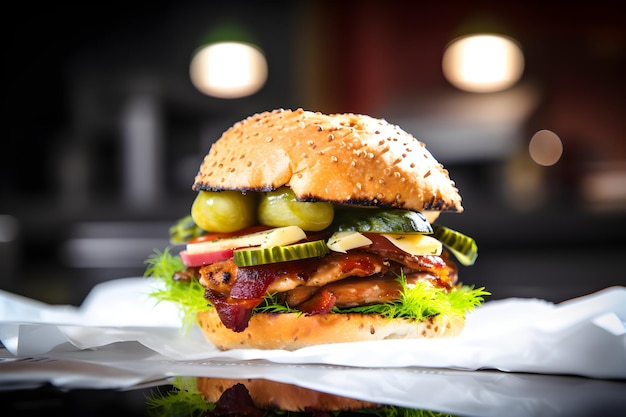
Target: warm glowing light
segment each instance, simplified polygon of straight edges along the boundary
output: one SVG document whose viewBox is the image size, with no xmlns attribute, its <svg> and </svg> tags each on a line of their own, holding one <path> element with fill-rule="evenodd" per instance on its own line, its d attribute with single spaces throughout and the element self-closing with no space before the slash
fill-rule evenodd
<svg viewBox="0 0 626 417">
<path fill-rule="evenodd" d="M 504 90 L 514 85 L 521 78 L 524 68 L 524 56 L 518 44 L 510 38 L 498 35 L 482 34 L 462 37 L 449 44 L 444 53 L 442 64 L 443 72 L 448 81 L 458 88 L 470 92 L 494 92 Z"/>
<path fill-rule="evenodd" d="M 547 166 L 551 166 L 558 162 L 563 152 L 563 145 L 558 135 L 549 130 L 540 130 L 533 135 L 529 144 L 529 152 L 533 161 L 540 165 Z"/>
<path fill-rule="evenodd" d="M 262 51 L 253 45 L 239 42 L 222 42 L 207 45 L 196 53 L 192 60 L 190 67 L 190 73 L 191 81 L 198 90 L 210 96 L 221 98 L 238 98 L 248 96 L 255 93 L 261 89 L 267 80 L 268 71 L 266 59 Z"/>
</svg>

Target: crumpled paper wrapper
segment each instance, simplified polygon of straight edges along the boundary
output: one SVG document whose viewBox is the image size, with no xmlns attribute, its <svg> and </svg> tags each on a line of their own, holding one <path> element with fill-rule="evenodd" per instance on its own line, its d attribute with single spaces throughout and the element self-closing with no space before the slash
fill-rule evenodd
<svg viewBox="0 0 626 417">
<path fill-rule="evenodd" d="M 8 352 L 17 358 L 32 357 L 56 358 L 86 351 L 93 355 L 100 351 L 124 357 L 130 343 L 143 345 L 147 351 L 174 361 L 211 361 L 246 362 L 257 360 L 280 364 L 310 364 L 368 368 L 390 368 L 419 367 L 458 370 L 493 370 L 547 374 L 575 375 L 601 379 L 626 379 L 626 287 L 611 287 L 599 292 L 557 304 L 535 299 L 510 299 L 486 302 L 467 317 L 466 327 L 461 335 L 455 338 L 414 340 L 392 340 L 321 345 L 304 348 L 296 351 L 244 349 L 222 352 L 207 341 L 197 327 L 183 333 L 178 311 L 175 306 L 165 302 L 157 304 L 149 294 L 158 288 L 159 282 L 146 278 L 127 278 L 105 282 L 94 287 L 80 307 L 49 305 L 0 290 L 0 339 Z"/>
</svg>

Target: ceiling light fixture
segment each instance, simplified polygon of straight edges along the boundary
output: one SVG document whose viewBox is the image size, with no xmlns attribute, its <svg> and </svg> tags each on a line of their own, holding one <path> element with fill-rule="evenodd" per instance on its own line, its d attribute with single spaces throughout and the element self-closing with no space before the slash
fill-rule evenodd
<svg viewBox="0 0 626 417">
<path fill-rule="evenodd" d="M 190 77 L 193 84 L 200 92 L 213 97 L 229 99 L 238 98 L 249 96 L 257 92 L 265 85 L 268 75 L 268 66 L 263 50 L 252 41 L 250 36 L 239 27 L 232 24 L 224 24 L 212 30 L 200 47 L 194 52 L 190 66 Z"/>
<path fill-rule="evenodd" d="M 443 74 L 451 84 L 460 89 L 468 92 L 485 93 L 501 91 L 513 86 L 521 79 L 524 69 L 524 56 L 518 43 L 512 38 L 503 35 L 486 33 L 462 36 L 449 43 L 444 52 L 442 63 Z"/>
</svg>

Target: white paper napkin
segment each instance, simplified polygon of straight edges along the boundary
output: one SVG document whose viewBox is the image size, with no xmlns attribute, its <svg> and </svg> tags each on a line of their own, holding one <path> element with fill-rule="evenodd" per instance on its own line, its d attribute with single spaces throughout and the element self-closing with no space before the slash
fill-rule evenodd
<svg viewBox="0 0 626 417">
<path fill-rule="evenodd" d="M 88 350 L 122 350 L 125 343 L 139 343 L 155 353 L 176 361 L 193 360 L 243 361 L 260 360 L 284 364 L 320 364 L 356 367 L 417 367 L 471 370 L 494 369 L 503 371 L 579 375 L 594 378 L 626 378 L 626 287 L 611 287 L 599 292 L 558 304 L 536 299 L 511 299 L 486 302 L 468 317 L 464 332 L 457 338 L 413 340 L 393 340 L 312 346 L 295 351 L 244 349 L 221 352 L 207 341 L 196 326 L 186 333 L 181 330 L 181 322 L 176 306 L 164 302 L 158 304 L 149 296 L 159 282 L 146 278 L 128 278 L 105 282 L 94 287 L 81 307 L 48 305 L 0 290 L 0 339 L 8 351 L 17 357 L 53 357 Z"/>
</svg>

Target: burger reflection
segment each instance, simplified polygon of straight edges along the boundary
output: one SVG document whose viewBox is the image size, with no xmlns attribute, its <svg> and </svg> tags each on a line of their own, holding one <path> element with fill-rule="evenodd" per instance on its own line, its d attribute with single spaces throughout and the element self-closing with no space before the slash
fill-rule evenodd
<svg viewBox="0 0 626 417">
<path fill-rule="evenodd" d="M 286 416 L 312 416 L 316 417 L 345 416 L 360 416 L 365 415 L 386 417 L 439 416 L 451 416 L 448 414 L 426 410 L 413 409 L 366 401 L 314 390 L 290 384 L 263 379 L 237 379 L 198 377 L 177 377 L 173 382 L 173 388 L 170 392 L 153 391 L 147 401 L 149 415 L 156 417 L 193 416 L 219 417 L 226 416 L 257 417 Z"/>
</svg>

